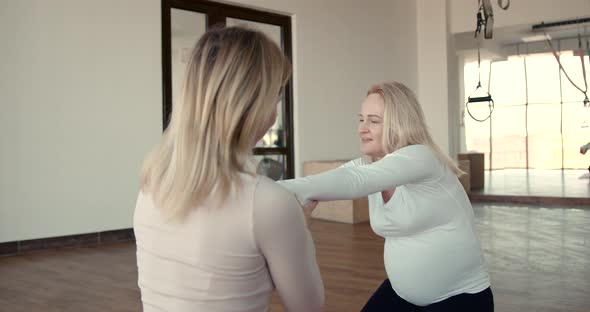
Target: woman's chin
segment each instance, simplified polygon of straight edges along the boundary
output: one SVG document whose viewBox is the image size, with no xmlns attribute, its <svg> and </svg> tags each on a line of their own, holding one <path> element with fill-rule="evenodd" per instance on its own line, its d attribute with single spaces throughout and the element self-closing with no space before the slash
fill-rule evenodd
<svg viewBox="0 0 590 312">
<path fill-rule="evenodd" d="M 374 160 L 377 160 L 382 158 L 386 155 L 381 151 L 377 151 L 370 149 L 364 148 L 361 146 L 360 150 L 361 154 Z"/>
</svg>

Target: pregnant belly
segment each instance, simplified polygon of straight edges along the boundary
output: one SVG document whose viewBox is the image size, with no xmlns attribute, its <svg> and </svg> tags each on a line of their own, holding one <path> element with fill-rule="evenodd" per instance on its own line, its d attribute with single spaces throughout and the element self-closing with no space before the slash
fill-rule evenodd
<svg viewBox="0 0 590 312">
<path fill-rule="evenodd" d="M 463 242 L 446 238 L 441 234 L 431 233 L 429 237 L 421 237 L 397 239 L 386 239 L 384 253 L 385 267 L 393 288 L 400 297 L 413 304 L 423 306 L 437 302 L 458 294 L 467 292 L 472 293 L 480 291 L 489 286 L 489 278 L 481 260 L 479 245 L 475 242 Z"/>
</svg>

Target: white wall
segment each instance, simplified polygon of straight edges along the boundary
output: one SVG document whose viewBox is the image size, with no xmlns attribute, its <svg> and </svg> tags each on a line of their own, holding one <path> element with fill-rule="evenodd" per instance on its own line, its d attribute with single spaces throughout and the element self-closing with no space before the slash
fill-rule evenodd
<svg viewBox="0 0 590 312">
<path fill-rule="evenodd" d="M 417 4 L 416 0 L 396 0 L 394 3 L 394 13 L 391 22 L 393 22 L 393 28 L 392 33 L 394 37 L 392 60 L 393 62 L 393 71 L 392 80 L 403 82 L 405 84 L 416 93 L 419 91 L 418 78 L 418 29 Z"/>
<path fill-rule="evenodd" d="M 463 106 L 463 99 L 461 91 L 463 84 L 463 73 L 459 66 L 462 60 L 456 52 L 457 43 L 454 36 L 450 31 L 451 21 L 448 17 L 448 12 L 450 12 L 450 2 L 446 0 L 446 10 L 447 14 L 446 25 L 447 49 L 447 85 L 448 107 L 448 131 L 449 145 L 448 153 L 455 159 L 456 155 L 462 150 L 461 131 L 462 127 L 461 110 Z"/>
<path fill-rule="evenodd" d="M 131 227 L 132 215 L 138 187 L 138 171 L 145 153 L 161 133 L 161 33 L 159 0 L 111 0 L 91 1 L 69 0 L 1 0 L 0 13 L 0 114 L 0 242 L 75 234 Z"/>
<path fill-rule="evenodd" d="M 446 9 L 446 1 L 416 0 L 417 10 L 417 47 L 418 91 L 417 96 L 423 107 L 427 123 L 435 141 L 443 151 L 449 153 L 449 123 L 448 119 L 449 105 L 448 80 L 448 39 Z"/>
<path fill-rule="evenodd" d="M 586 0 L 512 0 L 509 9 L 505 11 L 499 8 L 496 1 L 492 0 L 494 15 L 494 28 L 518 25 L 539 23 L 543 21 L 550 22 L 567 19 L 586 17 L 590 14 L 590 1 Z M 450 4 L 451 33 L 471 32 L 475 30 L 475 15 L 477 12 L 477 0 L 449 0 Z"/>
<path fill-rule="evenodd" d="M 0 46 L 3 58 L 0 62 L 0 147 L 0 242 L 93 232 L 130 227 L 138 185 L 138 171 L 144 155 L 158 138 L 161 130 L 161 29 L 159 0 L 92 1 L 86 0 L 2 0 L 0 12 Z M 416 7 L 412 0 L 374 0 L 369 2 L 354 0 L 240 0 L 240 4 L 294 15 L 295 111 L 297 173 L 301 173 L 303 161 L 329 159 L 348 159 L 358 155 L 357 114 L 366 90 L 372 83 L 395 79 L 417 88 L 415 23 Z"/>
</svg>

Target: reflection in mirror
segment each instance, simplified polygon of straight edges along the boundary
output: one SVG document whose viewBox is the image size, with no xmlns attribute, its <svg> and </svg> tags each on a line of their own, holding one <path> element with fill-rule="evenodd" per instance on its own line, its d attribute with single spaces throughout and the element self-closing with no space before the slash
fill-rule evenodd
<svg viewBox="0 0 590 312">
<path fill-rule="evenodd" d="M 284 113 L 283 115 L 284 107 L 284 101 L 280 101 L 277 105 L 278 105 L 277 114 L 277 119 L 273 125 L 266 134 L 256 145 L 256 147 L 285 147 L 286 145 L 285 139 L 284 122 Z"/>
<path fill-rule="evenodd" d="M 172 100 L 173 106 L 177 99 L 181 90 L 188 61 L 191 53 L 198 39 L 205 33 L 207 26 L 207 19 L 206 15 L 201 13 L 173 8 L 171 11 L 171 46 L 172 80 Z"/>
<path fill-rule="evenodd" d="M 278 112 L 277 119 L 273 126 L 269 130 L 267 134 L 256 144 L 256 147 L 286 147 L 284 125 L 284 102 L 282 99 L 278 104 Z M 283 44 L 282 31 L 280 26 L 269 24 L 250 21 L 234 18 L 227 18 L 226 21 L 227 26 L 246 26 L 260 31 L 264 33 L 283 49 Z"/>
<path fill-rule="evenodd" d="M 284 155 L 263 155 L 255 156 L 257 167 L 257 174 L 264 175 L 276 181 L 285 178 L 285 159 Z"/>
</svg>

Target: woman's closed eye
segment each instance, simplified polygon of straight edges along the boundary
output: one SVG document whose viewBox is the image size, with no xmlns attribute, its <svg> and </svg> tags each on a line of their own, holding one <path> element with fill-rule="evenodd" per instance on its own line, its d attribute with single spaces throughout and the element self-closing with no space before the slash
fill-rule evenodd
<svg viewBox="0 0 590 312">
<path fill-rule="evenodd" d="M 369 119 L 368 122 L 372 124 L 379 124 L 381 121 L 377 119 Z M 360 119 L 359 122 L 360 123 L 364 123 L 365 121 L 364 119 Z"/>
</svg>

